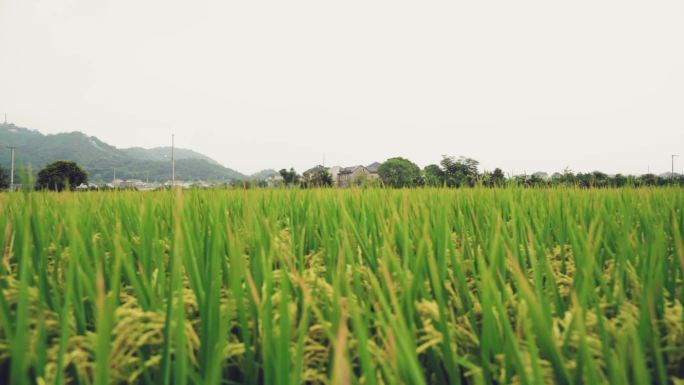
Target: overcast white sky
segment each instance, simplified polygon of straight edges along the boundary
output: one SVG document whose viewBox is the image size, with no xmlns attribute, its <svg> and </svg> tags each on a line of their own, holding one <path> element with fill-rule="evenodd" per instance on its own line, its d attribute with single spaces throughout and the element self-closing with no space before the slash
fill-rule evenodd
<svg viewBox="0 0 684 385">
<path fill-rule="evenodd" d="M 207 154 L 227 166 L 247 173 L 266 168 L 294 167 L 301 171 L 325 159 L 328 165 L 366 164 L 397 155 L 407 157 L 422 166 L 439 161 L 442 154 L 471 156 L 481 161 L 482 168 L 502 167 L 506 172 L 573 170 L 636 173 L 669 171 L 671 153 L 684 154 L 684 0 L 462 1 L 325 1 L 15 0 L 0 0 L 0 113 L 6 111 L 12 123 L 50 133 L 79 130 L 119 147 L 169 145 L 171 132 L 175 132 L 177 145 Z M 684 156 L 676 161 L 676 170 L 684 170 Z"/>
</svg>

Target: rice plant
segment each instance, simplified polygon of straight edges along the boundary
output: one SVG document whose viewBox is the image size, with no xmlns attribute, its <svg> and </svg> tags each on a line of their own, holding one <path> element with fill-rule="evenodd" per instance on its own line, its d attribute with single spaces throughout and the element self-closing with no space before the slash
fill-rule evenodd
<svg viewBox="0 0 684 385">
<path fill-rule="evenodd" d="M 524 384 L 684 384 L 684 192 L 680 189 L 474 189 L 231 190 L 63 193 L 27 192 L 0 194 L 0 383 L 22 384 Z"/>
</svg>

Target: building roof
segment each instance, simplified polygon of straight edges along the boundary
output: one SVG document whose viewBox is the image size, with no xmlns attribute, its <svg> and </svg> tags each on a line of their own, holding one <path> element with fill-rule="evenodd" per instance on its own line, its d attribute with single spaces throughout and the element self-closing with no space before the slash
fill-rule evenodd
<svg viewBox="0 0 684 385">
<path fill-rule="evenodd" d="M 348 167 L 344 167 L 340 168 L 338 174 L 347 174 L 355 172 L 357 169 L 362 168 L 366 169 L 369 173 L 377 173 L 378 169 L 381 164 L 382 163 L 377 162 L 373 162 L 375 163 L 372 163 L 367 166 L 359 165 Z"/>
<path fill-rule="evenodd" d="M 378 169 L 381 164 L 382 163 L 376 162 L 373 163 L 367 166 L 366 167 L 367 170 L 372 173 L 377 173 L 378 171 Z"/>
<path fill-rule="evenodd" d="M 365 167 L 361 165 L 356 165 L 358 166 L 345 167 L 340 169 L 338 173 L 339 174 L 350 174 L 354 172 L 358 169 L 361 168 L 365 168 Z"/>
</svg>

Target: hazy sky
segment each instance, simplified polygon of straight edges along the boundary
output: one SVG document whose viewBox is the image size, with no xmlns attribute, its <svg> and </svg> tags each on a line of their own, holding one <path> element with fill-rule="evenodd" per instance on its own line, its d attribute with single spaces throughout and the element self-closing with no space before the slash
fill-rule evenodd
<svg viewBox="0 0 684 385">
<path fill-rule="evenodd" d="M 79 130 L 119 147 L 169 145 L 171 132 L 175 132 L 177 145 L 207 154 L 227 166 L 245 172 L 293 166 L 301 171 L 325 159 L 328 165 L 366 164 L 397 155 L 407 157 L 422 166 L 439 161 L 442 154 L 471 156 L 481 161 L 482 168 L 502 167 L 506 172 L 572 170 L 640 173 L 669 171 L 671 153 L 684 154 L 684 0 L 462 1 L 301 1 L 39 0 L 0 0 L 0 113 L 6 110 L 12 123 L 50 133 Z M 684 156 L 676 161 L 676 170 L 684 170 Z"/>
</svg>

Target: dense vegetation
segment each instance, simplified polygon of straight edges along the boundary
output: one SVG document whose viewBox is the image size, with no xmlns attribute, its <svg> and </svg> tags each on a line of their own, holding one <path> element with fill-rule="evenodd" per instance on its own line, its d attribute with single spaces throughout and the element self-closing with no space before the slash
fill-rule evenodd
<svg viewBox="0 0 684 385">
<path fill-rule="evenodd" d="M 437 164 L 430 164 L 421 170 L 416 164 L 405 158 L 397 157 L 388 159 L 379 166 L 377 179 L 363 179 L 351 183 L 358 186 L 379 186 L 400 188 L 411 187 L 445 187 L 456 188 L 482 186 L 489 187 L 519 186 L 524 187 L 556 187 L 560 186 L 590 188 L 640 187 L 675 186 L 684 187 L 684 174 L 670 173 L 658 175 L 648 173 L 639 176 L 618 174 L 610 175 L 597 171 L 586 173 L 576 173 L 568 169 L 548 175 L 544 172 L 536 172 L 531 174 L 513 175 L 506 176 L 500 168 L 482 172 L 478 171 L 479 161 L 466 157 L 442 156 L 442 160 Z M 321 183 L 312 183 L 311 176 L 304 174 L 301 178 L 294 168 L 279 170 L 286 186 L 294 185 L 305 187 L 325 185 Z M 329 175 L 329 170 L 317 165 L 323 175 Z M 322 175 L 317 172 L 319 180 Z"/>
<path fill-rule="evenodd" d="M 0 167 L 0 190 L 9 188 L 10 184 L 10 176 L 11 172 L 6 170 L 1 166 Z"/>
<path fill-rule="evenodd" d="M 35 188 L 40 191 L 45 189 L 54 191 L 73 190 L 78 186 L 88 181 L 88 176 L 76 163 L 68 161 L 57 161 L 47 165 L 39 171 Z"/>
<path fill-rule="evenodd" d="M 584 190 L 580 189 L 328 190 L 207 190 L 203 191 L 58 193 L 7 193 L 0 195 L 0 248 L 3 252 L 0 272 L 0 383 L 81 384 L 137 383 L 148 384 L 215 384 L 222 383 L 275 384 L 320 383 L 348 384 L 447 383 L 457 384 L 608 383 L 618 384 L 681 383 L 684 373 L 684 227 L 684 193 L 678 189 Z"/>
</svg>

